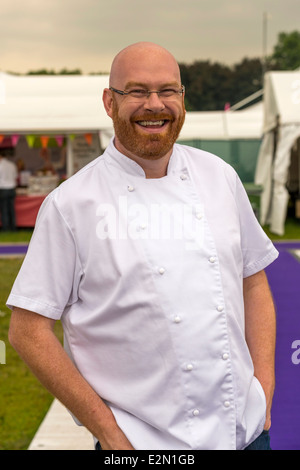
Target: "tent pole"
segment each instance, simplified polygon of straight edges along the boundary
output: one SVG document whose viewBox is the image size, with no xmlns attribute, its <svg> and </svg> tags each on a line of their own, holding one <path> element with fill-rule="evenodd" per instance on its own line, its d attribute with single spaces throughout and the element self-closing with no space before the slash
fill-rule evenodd
<svg viewBox="0 0 300 470">
<path fill-rule="evenodd" d="M 73 158 L 72 141 L 71 136 L 68 135 L 67 138 L 67 150 L 66 167 L 67 178 L 68 178 L 74 174 L 74 162 Z"/>
</svg>

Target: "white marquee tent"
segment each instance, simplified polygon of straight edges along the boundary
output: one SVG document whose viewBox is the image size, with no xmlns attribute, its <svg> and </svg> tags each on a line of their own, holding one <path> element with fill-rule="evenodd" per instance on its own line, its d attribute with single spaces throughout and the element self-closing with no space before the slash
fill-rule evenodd
<svg viewBox="0 0 300 470">
<path fill-rule="evenodd" d="M 102 104 L 102 90 L 108 86 L 108 75 L 83 76 L 79 75 L 54 76 L 50 75 L 36 76 L 15 76 L 1 73 L 0 78 L 3 99 L 0 105 L 0 134 L 9 135 L 17 134 L 22 135 L 30 134 L 43 135 L 63 135 L 67 137 L 67 176 L 73 174 L 72 136 L 76 134 L 95 133 L 99 134 L 100 130 L 106 131 L 111 129 L 111 120 L 107 115 Z"/>
<path fill-rule="evenodd" d="M 283 236 L 289 196 L 286 186 L 291 159 L 291 149 L 300 136 L 300 71 L 289 72 L 281 71 L 279 72 L 268 72 L 265 77 L 264 102 L 264 126 L 263 124 L 264 135 L 258 158 L 255 180 L 256 184 L 261 184 L 264 188 L 261 199 L 261 224 L 270 223 L 270 231 Z M 278 136 L 275 142 L 274 134 Z"/>
<path fill-rule="evenodd" d="M 102 103 L 102 93 L 104 88 L 108 86 L 108 75 L 83 76 L 82 75 L 66 76 L 47 75 L 41 76 L 16 76 L 0 73 L 0 82 L 4 104 L 0 104 L 0 135 L 18 134 L 23 135 L 30 134 L 49 135 L 62 134 L 68 137 L 73 134 L 95 133 L 100 136 L 101 147 L 105 148 L 113 134 L 113 128 L 111 120 L 107 115 Z M 218 140 L 237 139 L 260 139 L 262 135 L 262 105 L 255 105 L 243 111 L 195 112 L 187 112 L 186 119 L 179 140 L 204 139 Z M 71 175 L 73 171 L 71 138 L 68 138 L 67 165 L 67 174 Z"/>
<path fill-rule="evenodd" d="M 185 122 L 179 138 L 183 140 L 194 139 L 211 139 L 216 140 L 239 139 L 260 139 L 262 135 L 263 121 L 262 105 L 259 103 L 241 111 L 229 111 L 193 112 L 187 112 Z"/>
</svg>

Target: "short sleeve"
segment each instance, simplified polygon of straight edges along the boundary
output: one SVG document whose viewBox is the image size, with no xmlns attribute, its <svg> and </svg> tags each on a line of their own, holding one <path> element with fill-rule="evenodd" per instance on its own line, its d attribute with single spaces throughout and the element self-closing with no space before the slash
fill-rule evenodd
<svg viewBox="0 0 300 470">
<path fill-rule="evenodd" d="M 255 215 L 247 194 L 245 189 L 238 176 L 236 176 L 236 203 L 238 207 L 240 221 L 241 241 L 243 260 L 243 276 L 246 277 L 250 276 L 264 269 L 278 257 L 278 252 L 271 241 L 265 233 Z"/>
<path fill-rule="evenodd" d="M 59 319 L 67 305 L 76 302 L 78 289 L 81 273 L 81 269 L 75 242 L 73 235 L 64 218 L 59 210 L 51 193 L 45 200 L 40 209 L 33 234 L 23 263 L 13 286 L 7 302 L 8 308 L 17 307 L 23 308 L 53 319 Z"/>
</svg>

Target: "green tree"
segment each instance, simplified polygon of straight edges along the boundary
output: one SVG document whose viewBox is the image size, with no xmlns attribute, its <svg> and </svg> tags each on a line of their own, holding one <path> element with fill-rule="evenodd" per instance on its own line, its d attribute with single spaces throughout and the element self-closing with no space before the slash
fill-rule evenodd
<svg viewBox="0 0 300 470">
<path fill-rule="evenodd" d="M 218 63 L 211 64 L 210 61 L 197 61 L 190 65 L 184 64 L 180 64 L 181 75 L 183 84 L 186 86 L 186 106 L 188 111 L 198 111 L 224 109 L 224 105 L 229 99 L 229 90 L 230 92 L 229 80 L 231 73 L 230 68 Z"/>
<path fill-rule="evenodd" d="M 51 70 L 45 69 L 41 69 L 30 71 L 26 74 L 29 75 L 81 75 L 81 70 L 79 69 L 69 70 L 65 68 L 64 68 L 57 72 L 52 69 Z"/>
<path fill-rule="evenodd" d="M 232 73 L 230 79 L 230 86 L 231 90 L 230 95 L 230 101 L 232 105 L 237 103 L 241 101 L 256 92 L 263 87 L 262 80 L 262 61 L 258 58 L 249 59 L 245 58 L 239 63 L 234 65 L 232 69 Z"/>
<path fill-rule="evenodd" d="M 273 53 L 270 58 L 271 68 L 275 69 L 284 70 L 294 70 L 300 66 L 300 32 L 294 31 L 290 33 L 286 33 L 282 32 L 278 35 L 278 41 L 274 48 Z"/>
<path fill-rule="evenodd" d="M 262 87 L 262 64 L 260 59 L 245 59 L 231 67 L 226 66 L 219 63 L 211 63 L 208 61 L 197 61 L 190 65 L 184 64 L 180 64 L 182 82 L 186 87 L 186 94 L 185 103 L 188 111 L 205 111 L 224 110 L 225 103 L 235 104 L 258 90 Z"/>
</svg>

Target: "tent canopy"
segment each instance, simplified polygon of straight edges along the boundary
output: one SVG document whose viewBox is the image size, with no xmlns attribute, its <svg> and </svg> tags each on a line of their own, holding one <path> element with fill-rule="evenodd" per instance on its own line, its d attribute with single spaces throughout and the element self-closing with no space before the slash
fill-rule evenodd
<svg viewBox="0 0 300 470">
<path fill-rule="evenodd" d="M 92 76 L 76 75 L 37 75 L 17 76 L 0 73 L 0 133 L 10 135 L 29 135 L 34 134 L 47 135 L 66 135 L 94 133 L 99 135 L 101 148 L 106 148 L 114 133 L 112 121 L 107 115 L 102 102 L 103 89 L 108 87 L 109 75 L 96 75 Z M 192 112 L 187 112 L 185 122 L 178 140 L 183 141 L 206 142 L 216 142 L 217 146 L 222 145 L 222 141 L 239 140 L 261 140 L 263 125 L 262 103 L 242 111 Z M 71 175 L 73 171 L 72 143 L 68 137 L 67 154 L 67 174 Z M 3 105 L 1 96 L 6 99 Z"/>
<path fill-rule="evenodd" d="M 111 120 L 107 115 L 102 103 L 102 90 L 108 86 L 108 75 L 84 76 L 79 75 L 69 76 L 52 76 L 48 75 L 42 76 L 16 76 L 5 74 L 0 74 L 0 80 L 5 96 L 5 103 L 0 105 L 0 133 L 54 133 L 91 132 L 111 127 Z"/>
<path fill-rule="evenodd" d="M 300 71 L 290 72 L 280 71 L 282 72 L 270 72 L 266 74 L 265 79 L 264 108 L 264 138 L 260 149 L 256 171 L 255 183 L 263 185 L 264 189 L 261 200 L 261 224 L 270 223 L 270 230 L 275 234 L 283 235 L 289 197 L 289 194 L 286 187 L 291 159 L 291 149 L 300 136 Z M 274 145 L 274 133 L 276 131 L 277 135 L 276 148 Z"/>
<path fill-rule="evenodd" d="M 187 112 L 185 123 L 179 137 L 181 140 L 198 139 L 213 139 L 217 140 L 238 139 L 260 139 L 262 135 L 263 125 L 263 116 L 262 105 L 259 104 L 242 111 L 221 111 L 199 112 Z"/>
<path fill-rule="evenodd" d="M 285 125 L 297 123 L 300 123 L 300 71 L 291 72 L 281 71 L 276 72 L 270 72 L 266 74 L 265 79 L 264 110 L 264 133 L 265 133 L 275 128 L 277 123 L 277 115 L 280 119 L 280 125 Z"/>
<path fill-rule="evenodd" d="M 113 128 L 111 120 L 107 115 L 102 103 L 102 93 L 104 88 L 108 86 L 109 76 L 105 75 L 86 76 L 80 75 L 67 75 L 63 76 L 53 75 L 39 75 L 15 76 L 7 74 L 0 74 L 0 82 L 5 89 L 5 104 L 0 105 L 0 133 L 53 133 L 88 132 L 103 130 L 109 139 L 113 133 Z M 262 133 L 262 112 L 261 105 L 252 107 L 248 110 L 235 112 L 228 111 L 212 112 L 188 112 L 180 137 L 182 139 L 218 139 L 241 138 L 260 138 Z"/>
</svg>

